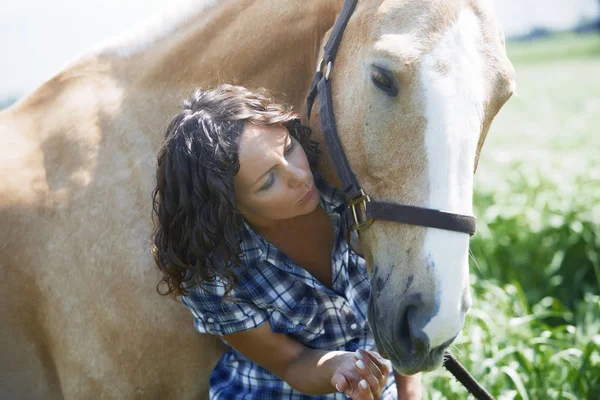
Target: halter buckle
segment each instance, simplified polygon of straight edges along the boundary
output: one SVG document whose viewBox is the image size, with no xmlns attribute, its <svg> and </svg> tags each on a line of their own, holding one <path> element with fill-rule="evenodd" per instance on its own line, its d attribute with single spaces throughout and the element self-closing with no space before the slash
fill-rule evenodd
<svg viewBox="0 0 600 400">
<path fill-rule="evenodd" d="M 370 202 L 370 198 L 361 188 L 360 191 L 361 195 L 353 199 L 349 200 L 348 208 L 351 208 L 354 221 L 351 225 L 351 228 L 358 231 L 368 229 L 374 221 L 374 219 L 368 219 L 362 222 L 359 221 L 358 213 L 356 207 L 360 205 L 363 205 L 366 213 L 367 202 Z"/>
<path fill-rule="evenodd" d="M 326 69 L 323 75 L 327 81 L 329 79 L 332 67 L 332 63 L 330 60 L 325 67 L 326 67 Z M 318 61 L 316 69 L 316 73 L 320 73 L 319 72 L 323 73 L 324 62 L 324 58 L 322 58 Z"/>
</svg>

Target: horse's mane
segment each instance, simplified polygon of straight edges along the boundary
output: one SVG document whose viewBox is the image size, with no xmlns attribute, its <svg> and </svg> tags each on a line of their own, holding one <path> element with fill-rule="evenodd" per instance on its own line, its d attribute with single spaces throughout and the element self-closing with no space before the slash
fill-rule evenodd
<svg viewBox="0 0 600 400">
<path fill-rule="evenodd" d="M 116 56 L 124 58 L 138 53 L 147 49 L 157 41 L 165 37 L 173 34 L 187 25 L 190 20 L 197 19 L 201 14 L 219 3 L 217 0 L 185 0 L 176 5 L 169 5 L 164 7 L 157 13 L 147 18 L 140 23 L 122 33 L 107 39 L 99 44 L 93 52 L 97 55 L 102 56 Z"/>
</svg>

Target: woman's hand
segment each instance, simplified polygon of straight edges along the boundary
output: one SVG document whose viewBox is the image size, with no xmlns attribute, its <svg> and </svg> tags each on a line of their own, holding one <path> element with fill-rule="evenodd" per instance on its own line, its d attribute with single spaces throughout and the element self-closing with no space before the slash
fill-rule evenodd
<svg viewBox="0 0 600 400">
<path fill-rule="evenodd" d="M 370 352 L 360 349 L 353 353 L 349 353 L 342 355 L 345 359 L 339 364 L 331 380 L 332 385 L 335 386 L 338 391 L 343 392 L 353 400 L 377 400 L 381 397 L 382 391 L 385 386 L 390 370 L 384 359 L 376 352 Z"/>
</svg>

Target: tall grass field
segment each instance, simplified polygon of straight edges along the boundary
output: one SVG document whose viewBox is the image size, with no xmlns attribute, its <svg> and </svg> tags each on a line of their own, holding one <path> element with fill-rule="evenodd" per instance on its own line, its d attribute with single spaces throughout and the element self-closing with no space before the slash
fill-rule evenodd
<svg viewBox="0 0 600 400">
<path fill-rule="evenodd" d="M 488 135 L 475 181 L 475 213 L 478 218 L 478 232 L 471 242 L 471 276 L 474 305 L 467 318 L 464 330 L 451 351 L 492 395 L 499 399 L 600 399 L 600 34 L 562 35 L 534 41 L 509 42 L 506 47 L 517 72 L 517 93 L 501 111 Z M 446 370 L 425 373 L 426 399 L 465 399 L 470 397 Z"/>
</svg>

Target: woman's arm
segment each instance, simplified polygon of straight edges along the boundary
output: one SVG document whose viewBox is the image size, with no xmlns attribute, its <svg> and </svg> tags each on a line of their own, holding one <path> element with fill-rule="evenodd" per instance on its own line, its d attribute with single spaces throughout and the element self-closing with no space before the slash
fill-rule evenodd
<svg viewBox="0 0 600 400">
<path fill-rule="evenodd" d="M 310 348 L 284 334 L 273 333 L 268 323 L 247 331 L 224 336 L 224 338 L 230 345 L 250 359 L 286 381 L 291 387 L 305 394 L 315 395 L 332 393 L 336 391 L 335 383 L 346 393 L 354 393 L 353 398 L 360 399 L 373 399 L 372 393 L 381 393 L 381 388 L 385 383 L 386 377 L 371 358 L 362 356 L 361 360 L 368 366 L 363 370 L 359 370 L 356 365 L 358 359 L 355 353 L 319 350 Z M 359 383 L 364 380 L 368 382 L 366 389 Z"/>
<path fill-rule="evenodd" d="M 398 400 L 422 400 L 422 392 L 421 375 L 420 373 L 410 376 L 405 376 L 401 375 L 394 371 L 398 394 Z"/>
</svg>

